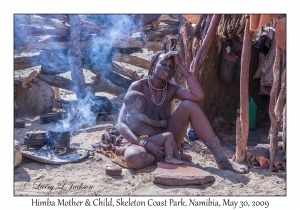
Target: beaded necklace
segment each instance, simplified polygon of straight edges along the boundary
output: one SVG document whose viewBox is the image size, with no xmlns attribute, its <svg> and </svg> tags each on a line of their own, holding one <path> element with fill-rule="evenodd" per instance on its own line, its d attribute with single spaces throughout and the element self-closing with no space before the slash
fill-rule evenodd
<svg viewBox="0 0 300 210">
<path fill-rule="evenodd" d="M 155 104 L 157 106 L 161 106 L 164 102 L 166 98 L 167 94 L 167 83 L 168 85 L 167 81 L 166 84 L 164 88 L 160 89 L 153 87 L 153 85 L 151 83 L 150 76 L 148 76 L 148 82 L 149 86 L 150 98 L 154 105 Z M 156 101 L 154 93 L 154 90 L 163 91 L 162 94 L 161 100 L 160 102 Z"/>
</svg>

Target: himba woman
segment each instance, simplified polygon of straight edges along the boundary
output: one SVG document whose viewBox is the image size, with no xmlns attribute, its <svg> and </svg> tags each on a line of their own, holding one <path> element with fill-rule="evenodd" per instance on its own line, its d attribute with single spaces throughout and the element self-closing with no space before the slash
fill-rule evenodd
<svg viewBox="0 0 300 210">
<path fill-rule="evenodd" d="M 239 173 L 245 173 L 249 171 L 247 166 L 235 163 L 228 159 L 221 147 L 219 140 L 215 134 L 206 116 L 200 107 L 198 102 L 204 98 L 204 93 L 200 85 L 193 75 L 186 69 L 181 60 L 177 51 L 173 51 L 176 46 L 176 39 L 167 35 L 163 41 L 163 45 L 162 50 L 154 54 L 150 62 L 148 77 L 137 81 L 131 84 L 128 90 L 135 90 L 143 93 L 146 97 L 146 107 L 144 113 L 150 118 L 154 120 L 167 120 L 167 127 L 156 131 L 158 133 L 167 132 L 171 132 L 178 147 L 179 147 L 186 134 L 189 123 L 190 123 L 195 133 L 210 150 L 214 157 L 219 168 L 233 171 Z M 152 142 L 148 142 L 145 144 L 139 144 L 142 140 L 132 132 L 126 124 L 126 106 L 123 104 L 119 114 L 118 121 L 116 128 L 124 138 L 131 142 L 131 146 L 127 147 L 124 153 L 124 157 L 127 165 L 131 168 L 140 169 L 153 165 L 156 161 L 163 160 L 164 153 L 163 148 Z M 170 79 L 174 76 L 176 69 L 180 69 L 187 82 L 188 88 L 183 88 L 175 84 L 169 83 Z M 167 112 L 168 106 L 174 98 L 182 101 L 170 117 Z M 165 49 L 168 42 L 172 46 L 170 50 Z"/>
</svg>

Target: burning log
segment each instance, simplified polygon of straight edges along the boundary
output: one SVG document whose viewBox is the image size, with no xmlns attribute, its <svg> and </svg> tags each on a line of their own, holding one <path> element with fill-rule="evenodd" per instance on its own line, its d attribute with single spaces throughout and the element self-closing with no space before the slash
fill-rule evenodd
<svg viewBox="0 0 300 210">
<path fill-rule="evenodd" d="M 129 64 L 140 67 L 140 68 L 149 69 L 150 65 L 150 61 L 140 58 L 136 56 L 134 56 L 123 54 L 117 53 L 116 55 L 115 53 L 112 59 L 114 61 L 129 63 Z"/>
<path fill-rule="evenodd" d="M 14 70 L 22 70 L 36 66 L 37 66 L 41 65 L 40 60 L 40 54 L 34 54 L 36 55 L 21 56 L 15 57 L 14 60 Z"/>
<path fill-rule="evenodd" d="M 71 27 L 70 32 L 70 45 L 68 53 L 69 63 L 71 71 L 71 76 L 74 83 L 75 92 L 78 98 L 80 95 L 80 91 L 84 89 L 85 84 L 85 80 L 82 69 L 82 59 L 81 55 L 80 38 L 80 34 L 81 28 L 79 19 L 78 15 L 69 15 L 70 23 Z"/>
<path fill-rule="evenodd" d="M 241 163 L 245 161 L 246 157 L 246 150 L 249 131 L 249 95 L 248 91 L 249 75 L 249 70 L 252 46 L 252 33 L 254 33 L 249 30 L 250 22 L 247 18 L 247 22 L 245 27 L 244 42 L 243 47 L 242 56 L 241 60 L 243 61 L 241 65 L 240 86 L 240 113 L 241 133 L 242 135 L 240 139 L 237 139 L 236 153 L 236 157 L 235 161 L 239 163 Z"/>
<path fill-rule="evenodd" d="M 275 149 L 276 149 L 275 144 L 275 138 L 278 131 L 276 118 L 274 113 L 276 101 L 278 96 L 279 91 L 280 79 L 280 68 L 281 50 L 277 44 L 276 45 L 276 50 L 275 61 L 273 66 L 273 70 L 274 78 L 270 95 L 269 109 L 269 113 L 271 124 L 270 131 L 269 129 L 270 149 L 270 159 L 269 170 L 272 170 L 272 167 L 274 163 Z"/>
<path fill-rule="evenodd" d="M 212 42 L 214 38 L 222 15 L 213 15 L 211 23 L 208 29 L 208 31 L 203 41 L 203 43 L 199 49 L 198 50 L 192 62 L 191 67 L 191 71 L 195 77 L 196 78 L 198 79 L 199 75 L 201 75 L 202 74 L 204 61 L 206 58 L 208 51 L 209 47 L 210 47 Z"/>
</svg>

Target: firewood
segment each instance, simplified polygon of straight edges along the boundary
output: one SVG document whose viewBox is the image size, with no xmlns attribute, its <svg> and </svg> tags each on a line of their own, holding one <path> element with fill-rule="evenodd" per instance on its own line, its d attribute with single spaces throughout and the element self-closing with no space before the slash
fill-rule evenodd
<svg viewBox="0 0 300 210">
<path fill-rule="evenodd" d="M 159 40 L 160 41 L 167 35 L 171 35 L 169 34 L 176 35 L 178 33 L 178 29 L 175 25 L 175 27 L 159 29 L 160 30 L 152 30 L 145 33 L 146 37 L 145 37 L 147 41 Z"/>
<path fill-rule="evenodd" d="M 57 87 L 68 90 L 72 90 L 72 88 L 74 85 L 72 80 L 64 78 L 59 76 L 51 75 L 41 74 L 40 72 L 39 77 L 42 81 L 43 81 L 47 83 L 51 86 Z"/>
<path fill-rule="evenodd" d="M 22 70 L 36 66 L 42 65 L 40 63 L 40 54 L 35 54 L 33 55 L 23 56 L 19 56 L 14 58 L 14 70 Z"/>
<path fill-rule="evenodd" d="M 129 69 L 127 69 L 115 63 L 112 63 L 112 67 L 114 71 L 129 78 L 133 80 L 137 80 L 142 78 L 136 73 L 137 72 Z"/>
<path fill-rule="evenodd" d="M 277 123 L 274 111 L 275 110 L 275 106 L 279 91 L 280 81 L 280 63 L 282 51 L 276 43 L 276 50 L 275 61 L 273 67 L 273 71 L 274 77 L 271 91 L 270 96 L 269 109 L 269 113 L 271 124 L 270 131 L 269 129 L 270 149 L 270 159 L 269 170 L 273 170 L 272 169 L 274 163 L 275 149 L 275 138 L 278 132 Z"/>
<path fill-rule="evenodd" d="M 58 21 L 56 21 L 47 17 L 45 18 L 41 16 L 37 15 L 15 15 L 14 18 L 14 23 L 15 25 L 20 24 L 30 25 L 54 27 L 54 28 L 66 30 L 70 30 L 70 27 Z"/>
<path fill-rule="evenodd" d="M 112 60 L 114 61 L 123 62 L 136 66 L 141 67 L 139 68 L 149 69 L 150 65 L 150 61 L 137 57 L 138 56 L 134 56 L 123 54 L 117 53 L 113 56 Z"/>
<path fill-rule="evenodd" d="M 242 54 L 241 72 L 240 79 L 240 114 L 240 118 L 241 136 L 239 140 L 237 136 L 236 157 L 236 162 L 241 163 L 245 161 L 246 157 L 246 153 L 247 143 L 249 132 L 249 95 L 248 91 L 249 75 L 249 71 L 251 55 L 252 47 L 252 40 L 251 40 L 253 32 L 249 30 L 250 21 L 248 20 L 247 20 L 244 37 L 243 49 Z"/>
<path fill-rule="evenodd" d="M 67 42 L 48 42 L 42 41 L 44 42 L 32 42 L 20 43 L 20 45 L 14 49 L 17 50 L 26 50 L 28 51 L 32 49 L 47 49 L 52 50 L 50 49 L 64 50 L 68 50 L 69 48 L 69 43 Z M 111 41 L 110 43 L 106 43 L 111 45 L 111 47 L 120 48 L 129 48 L 127 47 L 134 48 L 144 48 L 148 46 L 152 49 L 157 49 L 156 46 L 160 44 L 158 43 L 150 43 L 146 44 L 142 41 L 141 41 L 136 40 L 127 42 L 121 41 Z M 83 50 L 91 49 L 92 45 L 96 43 L 95 40 L 93 41 L 80 42 L 81 48 Z M 160 46 L 161 48 L 161 43 Z"/>
</svg>

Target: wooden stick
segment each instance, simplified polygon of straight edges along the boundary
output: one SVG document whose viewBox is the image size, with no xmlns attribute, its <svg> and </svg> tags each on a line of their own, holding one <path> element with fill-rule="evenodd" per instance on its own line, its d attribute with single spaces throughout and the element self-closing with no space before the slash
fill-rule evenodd
<svg viewBox="0 0 300 210">
<path fill-rule="evenodd" d="M 241 163 L 245 161 L 246 157 L 247 142 L 248 138 L 249 130 L 249 95 L 248 91 L 249 75 L 249 71 L 251 55 L 252 47 L 252 40 L 251 40 L 253 32 L 249 30 L 250 22 L 247 18 L 247 22 L 245 28 L 244 40 L 241 60 L 242 60 L 241 66 L 240 85 L 240 113 L 241 131 L 242 135 L 240 139 L 238 140 L 237 138 L 236 157 L 236 162 Z"/>
<path fill-rule="evenodd" d="M 68 53 L 68 58 L 71 71 L 71 76 L 74 83 L 74 91 L 79 99 L 81 94 L 80 93 L 82 89 L 83 91 L 85 84 L 85 79 L 83 74 L 82 65 L 82 60 L 80 42 L 80 34 L 81 28 L 80 21 L 78 15 L 69 15 L 70 23 L 70 45 Z"/>
<path fill-rule="evenodd" d="M 275 61 L 273 67 L 273 73 L 274 77 L 271 91 L 270 96 L 269 109 L 269 113 L 271 124 L 270 131 L 269 129 L 270 149 L 270 155 L 269 170 L 272 171 L 274 162 L 275 150 L 276 147 L 275 144 L 276 143 L 275 138 L 278 132 L 277 123 L 274 111 L 275 109 L 275 105 L 278 95 L 279 91 L 280 79 L 280 68 L 281 50 L 277 44 L 276 45 L 276 50 Z"/>
</svg>

